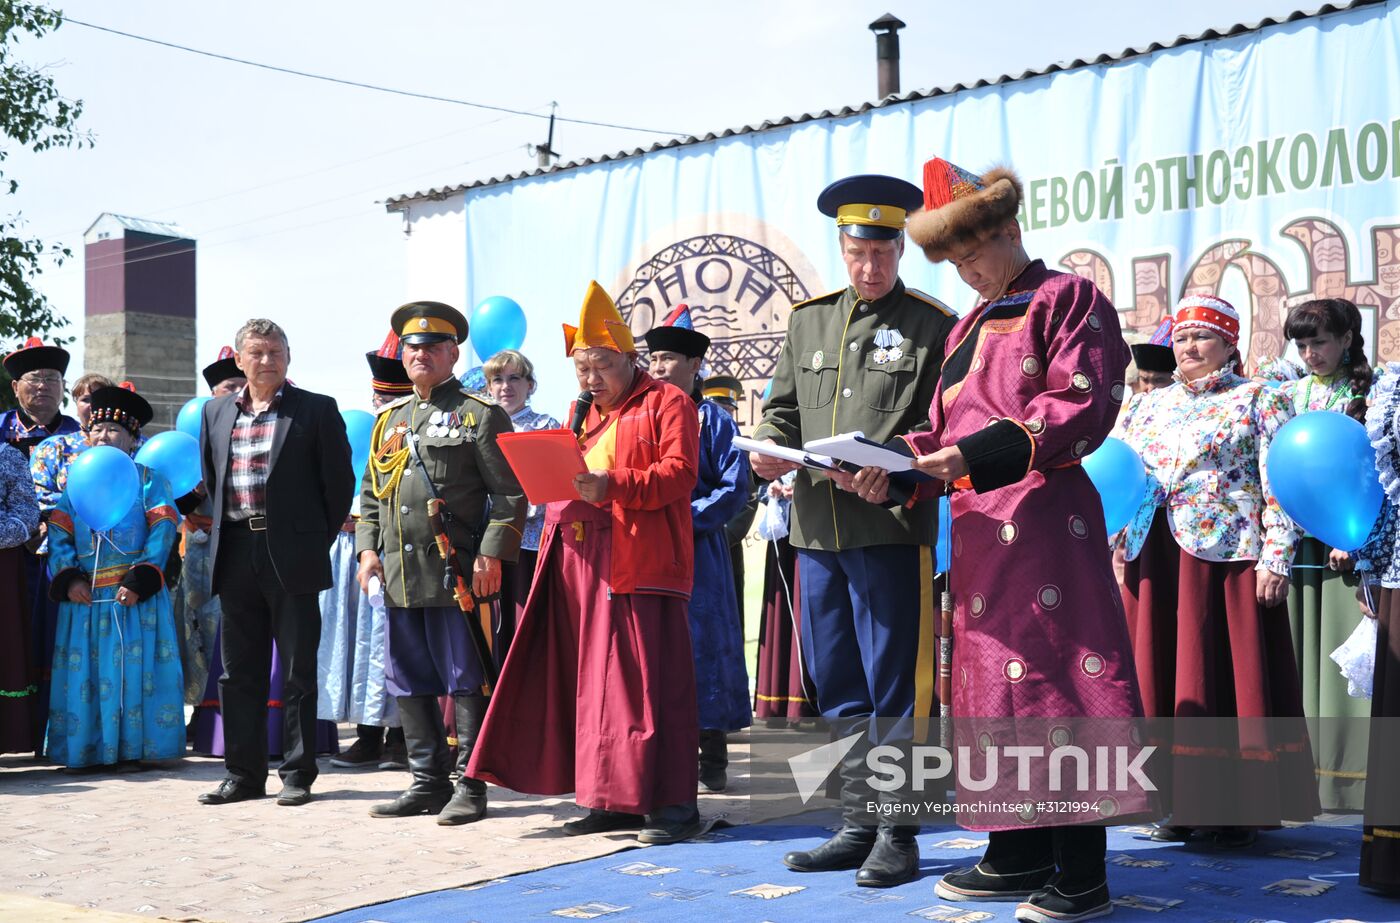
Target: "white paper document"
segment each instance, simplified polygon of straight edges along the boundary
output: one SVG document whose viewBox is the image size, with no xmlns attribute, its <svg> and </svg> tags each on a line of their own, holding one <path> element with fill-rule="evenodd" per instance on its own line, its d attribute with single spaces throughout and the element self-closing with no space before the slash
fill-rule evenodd
<svg viewBox="0 0 1400 923">
<path fill-rule="evenodd" d="M 807 442 L 804 447 L 810 453 L 818 453 L 862 467 L 879 467 L 891 472 L 911 471 L 913 459 L 880 444 L 868 441 L 862 432 L 850 432 Z"/>
<path fill-rule="evenodd" d="M 733 446 L 745 452 L 755 452 L 762 455 L 778 458 L 808 467 L 827 469 L 836 467 L 832 458 L 801 449 L 793 449 L 781 446 L 765 441 L 759 441 L 740 436 L 733 439 Z"/>
</svg>

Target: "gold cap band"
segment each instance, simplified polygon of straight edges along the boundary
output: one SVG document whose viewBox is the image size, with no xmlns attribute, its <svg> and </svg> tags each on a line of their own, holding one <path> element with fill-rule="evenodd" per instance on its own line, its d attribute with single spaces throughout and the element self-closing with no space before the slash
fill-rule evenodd
<svg viewBox="0 0 1400 923">
<path fill-rule="evenodd" d="M 837 226 L 854 225 L 870 225 L 898 229 L 904 229 L 907 216 L 906 210 L 895 206 L 852 203 L 840 206 L 837 210 Z"/>
</svg>

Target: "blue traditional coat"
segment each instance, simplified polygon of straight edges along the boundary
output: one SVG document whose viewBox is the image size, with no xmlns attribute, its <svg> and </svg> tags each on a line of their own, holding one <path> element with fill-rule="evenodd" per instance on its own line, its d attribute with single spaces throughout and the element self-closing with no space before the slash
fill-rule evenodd
<svg viewBox="0 0 1400 923">
<path fill-rule="evenodd" d="M 694 585 L 688 608 L 694 658 L 700 728 L 731 731 L 749 727 L 752 718 L 741 623 L 736 604 L 732 564 L 725 529 L 726 524 L 742 511 L 748 499 L 751 478 L 747 455 L 732 445 L 739 430 L 728 412 L 711 400 L 701 400 L 698 405 L 700 431 L 698 477 L 691 503 L 694 534 Z"/>
<path fill-rule="evenodd" d="M 180 757 L 185 747 L 181 664 L 177 631 L 162 571 L 176 538 L 179 516 L 166 478 L 140 464 L 141 494 L 121 521 L 99 539 L 76 515 L 66 490 L 50 515 L 49 572 L 56 596 L 62 587 L 55 640 L 49 723 L 49 756 L 71 768 L 129 760 L 156 760 Z M 137 591 L 143 598 L 131 607 L 115 603 L 116 594 L 130 573 L 140 570 L 150 592 Z M 66 589 L 73 579 L 86 581 L 92 589 L 92 604 L 68 602 Z"/>
</svg>

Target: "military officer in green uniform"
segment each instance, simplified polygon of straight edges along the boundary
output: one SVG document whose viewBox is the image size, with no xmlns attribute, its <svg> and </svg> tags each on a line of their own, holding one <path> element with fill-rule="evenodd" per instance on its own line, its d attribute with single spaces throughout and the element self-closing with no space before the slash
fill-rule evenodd
<svg viewBox="0 0 1400 923">
<path fill-rule="evenodd" d="M 395 311 L 390 322 L 403 343 L 403 362 L 414 391 L 380 409 L 373 432 L 370 461 L 363 479 L 356 543 L 361 587 L 368 588 L 371 577 L 381 580 L 388 611 L 386 681 L 400 708 L 412 783 L 395 801 L 370 808 L 378 818 L 436 813 L 439 824 L 452 825 L 479 820 L 486 812 L 485 783 L 463 777 L 454 786 L 450 779 L 452 765 L 436 697 L 451 694 L 455 704 L 459 770 L 467 765 L 486 709 L 486 665 L 490 659 L 483 632 L 471 630 L 479 600 L 499 592 L 502 561 L 516 561 L 526 510 L 522 489 L 498 447 L 495 437 L 513 429 L 509 416 L 497 405 L 462 388 L 452 372 L 469 327 L 462 314 L 446 304 L 416 301 Z M 445 535 L 461 570 L 449 571 L 438 541 Z M 430 501 L 442 500 L 442 508 L 430 517 Z M 454 572 L 460 580 L 443 579 Z"/>
<path fill-rule="evenodd" d="M 833 182 L 817 199 L 820 212 L 835 218 L 849 286 L 795 306 L 755 438 L 798 449 L 813 439 L 857 431 L 882 444 L 926 425 L 944 355 L 944 342 L 957 317 L 939 301 L 905 286 L 898 276 L 906 216 L 923 202 L 919 187 L 888 176 L 862 175 Z M 935 680 L 932 548 L 936 540 L 936 502 L 877 507 L 851 492 L 851 476 L 804 469 L 797 473 L 792 509 L 791 543 L 797 550 L 801 578 L 802 642 L 822 715 L 829 719 L 904 719 L 931 715 Z M 886 888 L 914 878 L 918 870 L 917 828 L 875 821 L 867 806 L 874 798 L 866 784 L 865 747 L 856 746 L 840 765 L 844 826 L 832 839 L 812 850 L 789 853 L 783 861 L 798 872 L 859 868 L 858 885 Z M 756 475 L 771 481 L 799 466 L 754 452 L 750 460 Z"/>
</svg>

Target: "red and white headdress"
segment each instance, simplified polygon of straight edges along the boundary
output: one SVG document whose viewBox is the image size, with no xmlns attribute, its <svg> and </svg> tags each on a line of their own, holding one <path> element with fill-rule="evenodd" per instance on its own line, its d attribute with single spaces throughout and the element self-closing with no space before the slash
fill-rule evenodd
<svg viewBox="0 0 1400 923">
<path fill-rule="evenodd" d="M 1235 308 L 1223 299 L 1206 295 L 1190 295 L 1179 301 L 1173 320 L 1173 330 L 1182 328 L 1197 327 L 1206 329 L 1220 336 L 1231 346 L 1236 345 L 1240 334 L 1240 318 Z"/>
</svg>

